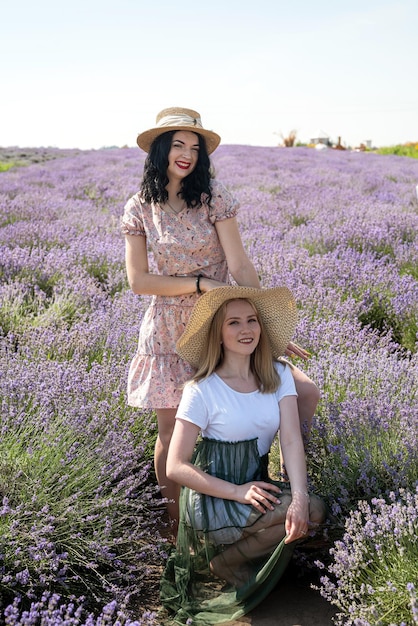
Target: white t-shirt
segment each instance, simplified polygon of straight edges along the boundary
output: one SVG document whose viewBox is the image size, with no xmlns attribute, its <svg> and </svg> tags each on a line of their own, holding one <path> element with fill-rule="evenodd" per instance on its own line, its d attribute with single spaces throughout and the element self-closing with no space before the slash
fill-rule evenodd
<svg viewBox="0 0 418 626">
<path fill-rule="evenodd" d="M 258 445 L 260 457 L 269 452 L 273 440 L 280 426 L 280 418 L 279 401 L 286 396 L 297 396 L 294 380 L 289 367 L 281 363 L 274 363 L 280 376 L 281 384 L 276 392 L 268 394 L 264 394 L 259 391 L 244 393 L 236 391 L 227 385 L 217 374 L 213 374 L 207 378 L 197 383 L 189 383 L 185 386 L 182 397 L 177 411 L 176 418 L 188 421 L 200 427 L 203 437 L 222 441 L 235 442 L 258 438 Z"/>
</svg>

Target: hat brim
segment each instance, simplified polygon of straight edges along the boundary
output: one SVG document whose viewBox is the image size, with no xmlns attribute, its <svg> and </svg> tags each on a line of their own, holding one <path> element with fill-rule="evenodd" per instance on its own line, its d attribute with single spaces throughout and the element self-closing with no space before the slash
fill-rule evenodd
<svg viewBox="0 0 418 626">
<path fill-rule="evenodd" d="M 176 350 L 180 357 L 189 362 L 196 370 L 201 363 L 206 349 L 209 332 L 213 317 L 216 312 L 224 302 L 234 299 L 247 299 L 253 303 L 264 326 L 270 342 L 273 357 L 278 358 L 283 356 L 287 347 L 293 336 L 297 321 L 297 309 L 296 302 L 292 293 L 287 287 L 277 287 L 264 290 L 250 287 L 222 286 L 208 291 L 201 296 L 194 307 L 184 332 L 177 342 Z"/>
<path fill-rule="evenodd" d="M 148 153 L 154 140 L 159 136 L 170 131 L 189 131 L 200 135 L 204 137 L 208 154 L 211 154 L 218 146 L 222 138 L 215 132 L 188 125 L 182 126 L 176 125 L 174 126 L 168 126 L 150 129 L 139 134 L 137 138 L 137 143 L 140 148 Z"/>
</svg>

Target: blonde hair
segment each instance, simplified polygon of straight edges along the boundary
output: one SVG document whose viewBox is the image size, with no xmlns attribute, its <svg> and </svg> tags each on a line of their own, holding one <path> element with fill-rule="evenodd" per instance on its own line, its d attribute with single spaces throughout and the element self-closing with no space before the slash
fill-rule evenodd
<svg viewBox="0 0 418 626">
<path fill-rule="evenodd" d="M 272 393 L 276 391 L 281 383 L 280 377 L 275 367 L 269 339 L 263 323 L 253 302 L 245 298 L 238 298 L 249 303 L 255 311 L 261 329 L 259 342 L 250 358 L 250 368 L 255 377 L 259 390 L 263 393 Z M 237 298 L 225 301 L 214 314 L 208 333 L 207 343 L 205 353 L 201 363 L 193 377 L 193 381 L 197 382 L 210 376 L 222 362 L 224 357 L 223 346 L 221 342 L 222 334 L 222 327 L 226 314 L 226 308 L 228 303 Z"/>
</svg>

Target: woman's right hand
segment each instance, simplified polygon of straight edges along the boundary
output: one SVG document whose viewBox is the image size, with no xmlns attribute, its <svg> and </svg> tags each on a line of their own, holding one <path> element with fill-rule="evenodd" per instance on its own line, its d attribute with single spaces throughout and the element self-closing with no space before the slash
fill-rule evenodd
<svg viewBox="0 0 418 626">
<path fill-rule="evenodd" d="M 236 485 L 236 495 L 235 500 L 241 503 L 250 504 L 262 513 L 266 513 L 269 510 L 274 510 L 274 505 L 280 504 L 280 500 L 277 496 L 281 491 L 277 486 L 267 482 L 261 481 L 256 481 L 240 485 Z"/>
</svg>

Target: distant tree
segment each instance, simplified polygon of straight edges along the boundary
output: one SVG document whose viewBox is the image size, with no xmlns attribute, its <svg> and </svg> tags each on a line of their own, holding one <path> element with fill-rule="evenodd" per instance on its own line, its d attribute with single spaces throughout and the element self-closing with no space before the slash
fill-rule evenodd
<svg viewBox="0 0 418 626">
<path fill-rule="evenodd" d="M 287 147 L 292 147 L 294 146 L 296 141 L 297 131 L 295 130 L 291 130 L 288 135 L 289 136 L 284 136 L 282 132 L 278 133 L 273 133 L 279 135 L 283 141 L 278 145 L 282 146 Z"/>
<path fill-rule="evenodd" d="M 296 130 L 291 130 L 287 137 L 285 137 L 282 133 L 281 136 L 283 141 L 283 145 L 286 147 L 293 147 L 295 144 L 297 132 Z"/>
</svg>

